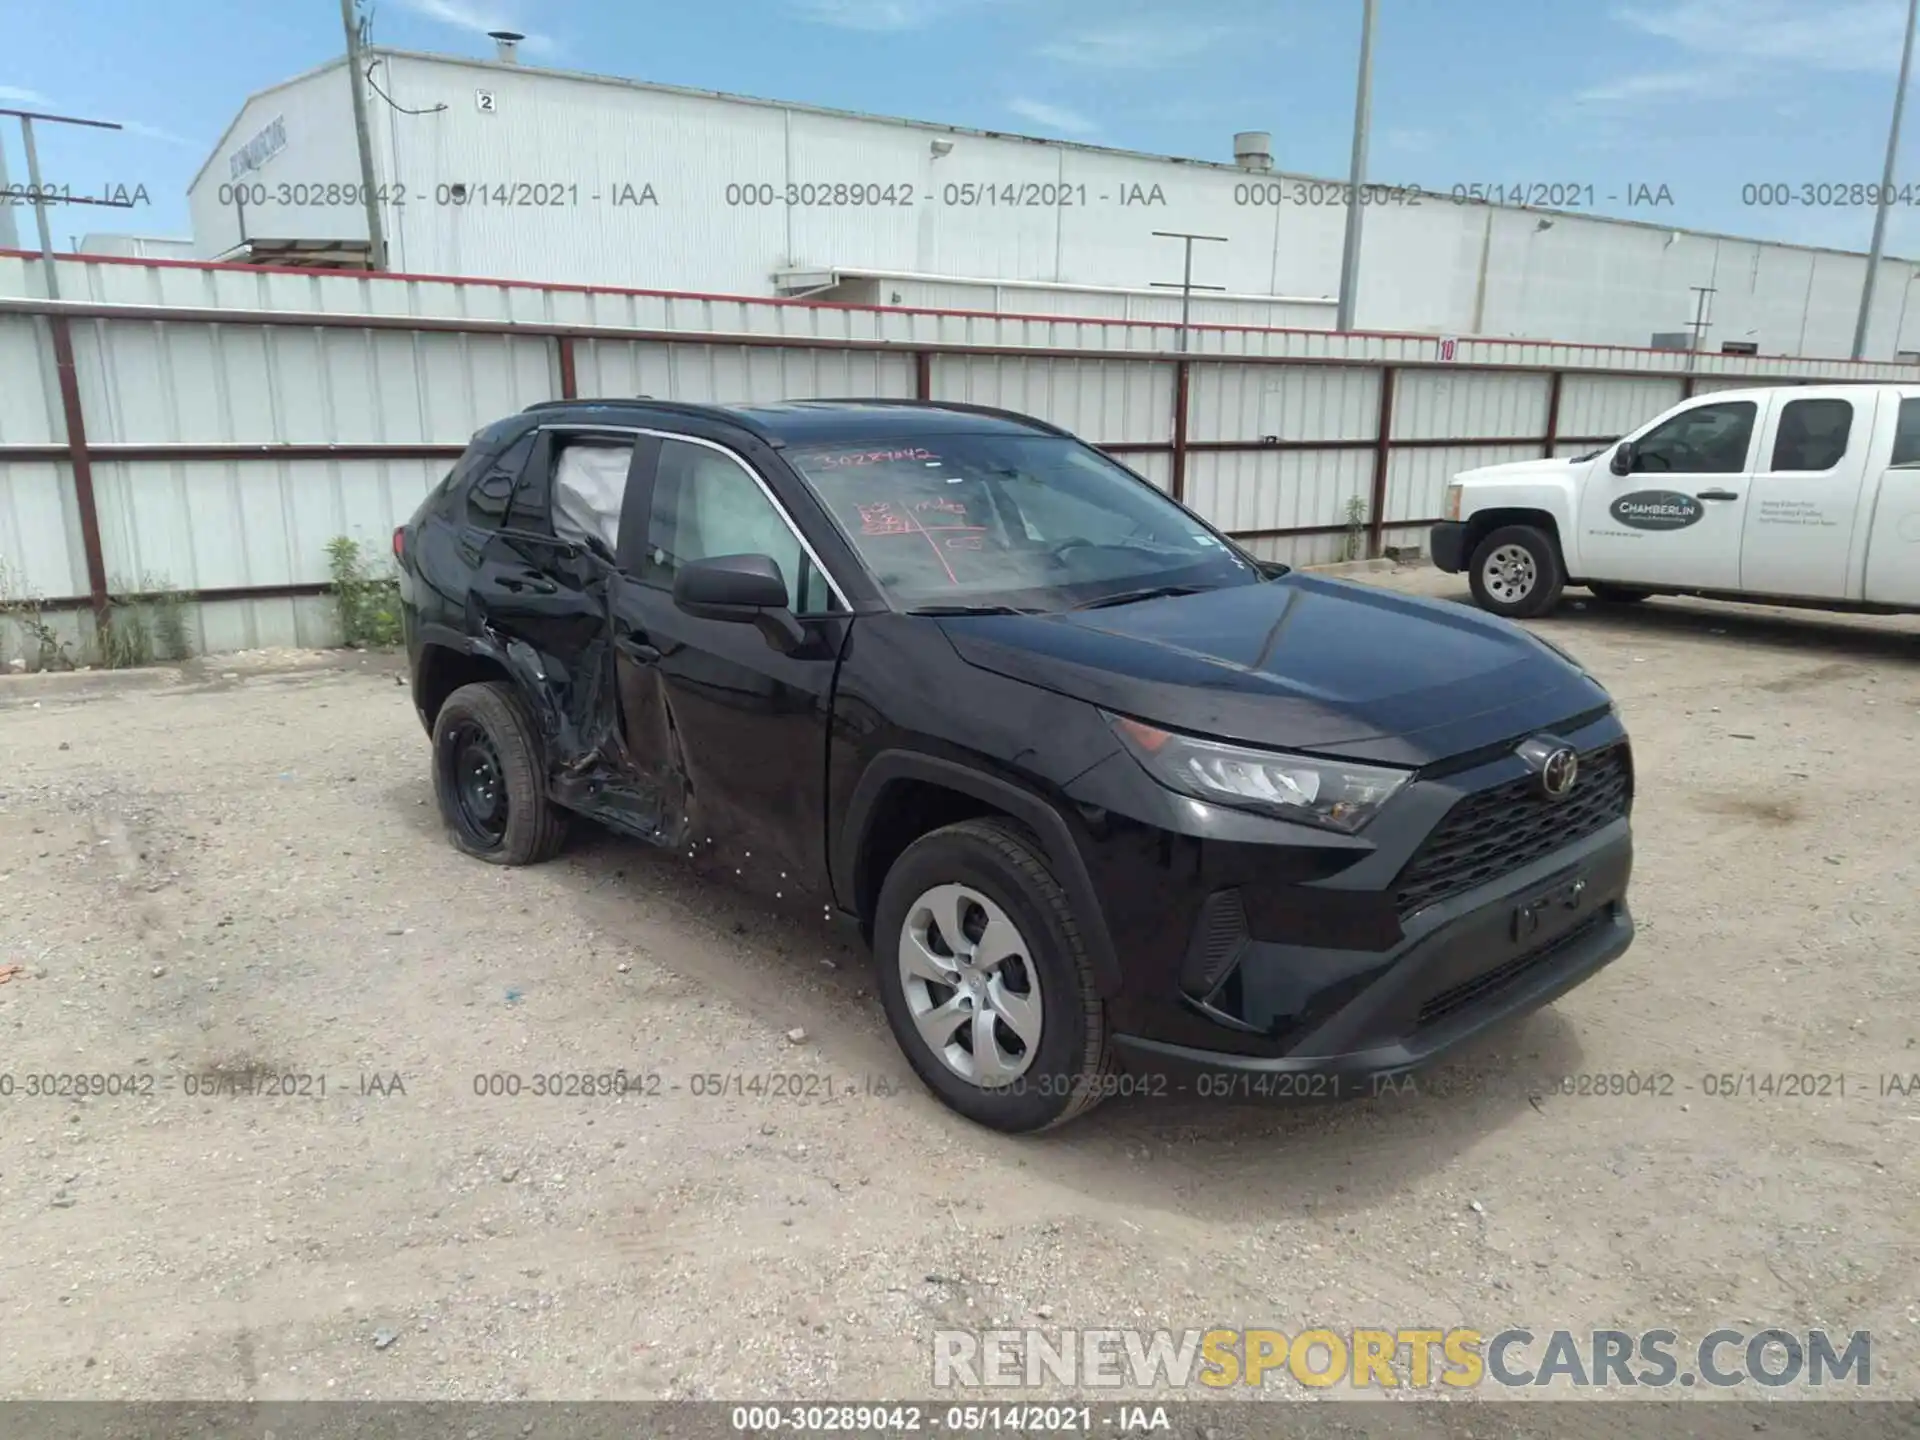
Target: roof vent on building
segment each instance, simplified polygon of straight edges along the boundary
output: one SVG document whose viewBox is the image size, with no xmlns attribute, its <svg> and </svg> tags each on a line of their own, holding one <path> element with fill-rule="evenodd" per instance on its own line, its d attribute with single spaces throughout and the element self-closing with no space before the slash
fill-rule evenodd
<svg viewBox="0 0 1920 1440">
<path fill-rule="evenodd" d="M 498 60 L 504 63 L 517 63 L 517 46 L 525 37 L 522 33 L 505 30 L 489 31 L 487 36 L 496 42 Z"/>
<path fill-rule="evenodd" d="M 1235 163 L 1246 170 L 1265 172 L 1272 170 L 1272 135 L 1268 132 L 1240 132 L 1235 134 L 1233 142 Z"/>
</svg>

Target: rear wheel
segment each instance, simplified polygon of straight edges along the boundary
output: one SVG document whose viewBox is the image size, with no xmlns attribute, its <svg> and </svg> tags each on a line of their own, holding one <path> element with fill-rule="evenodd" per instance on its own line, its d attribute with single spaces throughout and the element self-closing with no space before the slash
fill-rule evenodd
<svg viewBox="0 0 1920 1440">
<path fill-rule="evenodd" d="M 921 1080 L 949 1107 L 977 1122 L 1008 1133 L 1032 1132 L 1062 1123 L 1099 1103 L 1111 1070 L 1105 1016 L 1071 906 L 1029 836 L 1005 821 L 972 819 L 928 834 L 903 852 L 883 881 L 875 919 L 874 948 L 883 1005 L 898 1042 Z"/>
<path fill-rule="evenodd" d="M 433 734 L 433 771 L 436 795 L 451 843 L 469 855 L 501 865 L 526 865 L 550 859 L 560 848 L 565 836 L 565 815 L 546 796 L 538 730 L 519 695 L 509 684 L 495 681 L 466 685 L 449 696 L 436 716 Z"/>
<path fill-rule="evenodd" d="M 1596 598 L 1606 603 L 1619 604 L 1637 603 L 1649 598 L 1651 592 L 1643 590 L 1602 583 L 1589 583 L 1588 588 Z"/>
<path fill-rule="evenodd" d="M 1493 531 L 1476 548 L 1469 567 L 1469 582 L 1476 604 L 1489 612 L 1509 618 L 1531 618 L 1547 613 L 1557 603 L 1565 582 L 1556 541 L 1547 533 L 1532 526 L 1506 526 Z"/>
</svg>

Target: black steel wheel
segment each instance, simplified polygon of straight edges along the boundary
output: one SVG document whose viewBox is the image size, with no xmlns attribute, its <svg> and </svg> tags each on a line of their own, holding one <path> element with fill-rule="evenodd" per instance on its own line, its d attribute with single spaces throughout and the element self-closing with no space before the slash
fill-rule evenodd
<svg viewBox="0 0 1920 1440">
<path fill-rule="evenodd" d="M 463 686 L 444 702 L 433 727 L 435 791 L 451 843 L 466 853 L 499 865 L 526 865 L 550 858 L 564 841 L 565 815 L 547 797 L 539 736 L 525 705 L 516 691 L 502 681 Z"/>
</svg>

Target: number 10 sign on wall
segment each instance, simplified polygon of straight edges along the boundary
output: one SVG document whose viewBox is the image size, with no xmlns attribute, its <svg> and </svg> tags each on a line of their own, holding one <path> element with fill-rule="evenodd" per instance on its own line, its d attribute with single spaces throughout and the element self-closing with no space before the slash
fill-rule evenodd
<svg viewBox="0 0 1920 1440">
<path fill-rule="evenodd" d="M 1438 361 L 1445 363 L 1451 363 L 1456 361 L 1458 357 L 1457 353 L 1459 341 L 1457 336 L 1441 336 L 1438 341 Z"/>
</svg>

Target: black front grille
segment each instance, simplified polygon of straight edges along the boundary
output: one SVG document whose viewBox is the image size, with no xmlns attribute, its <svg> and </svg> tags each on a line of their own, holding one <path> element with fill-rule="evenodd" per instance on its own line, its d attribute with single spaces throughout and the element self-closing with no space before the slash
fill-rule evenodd
<svg viewBox="0 0 1920 1440">
<path fill-rule="evenodd" d="M 1495 880 L 1596 831 L 1628 812 L 1632 793 L 1631 756 L 1624 740 L 1580 756 L 1578 779 L 1572 794 L 1562 801 L 1547 800 L 1532 774 L 1464 797 L 1454 805 L 1401 873 L 1396 888 L 1396 907 L 1403 918 L 1444 899 Z"/>
</svg>

